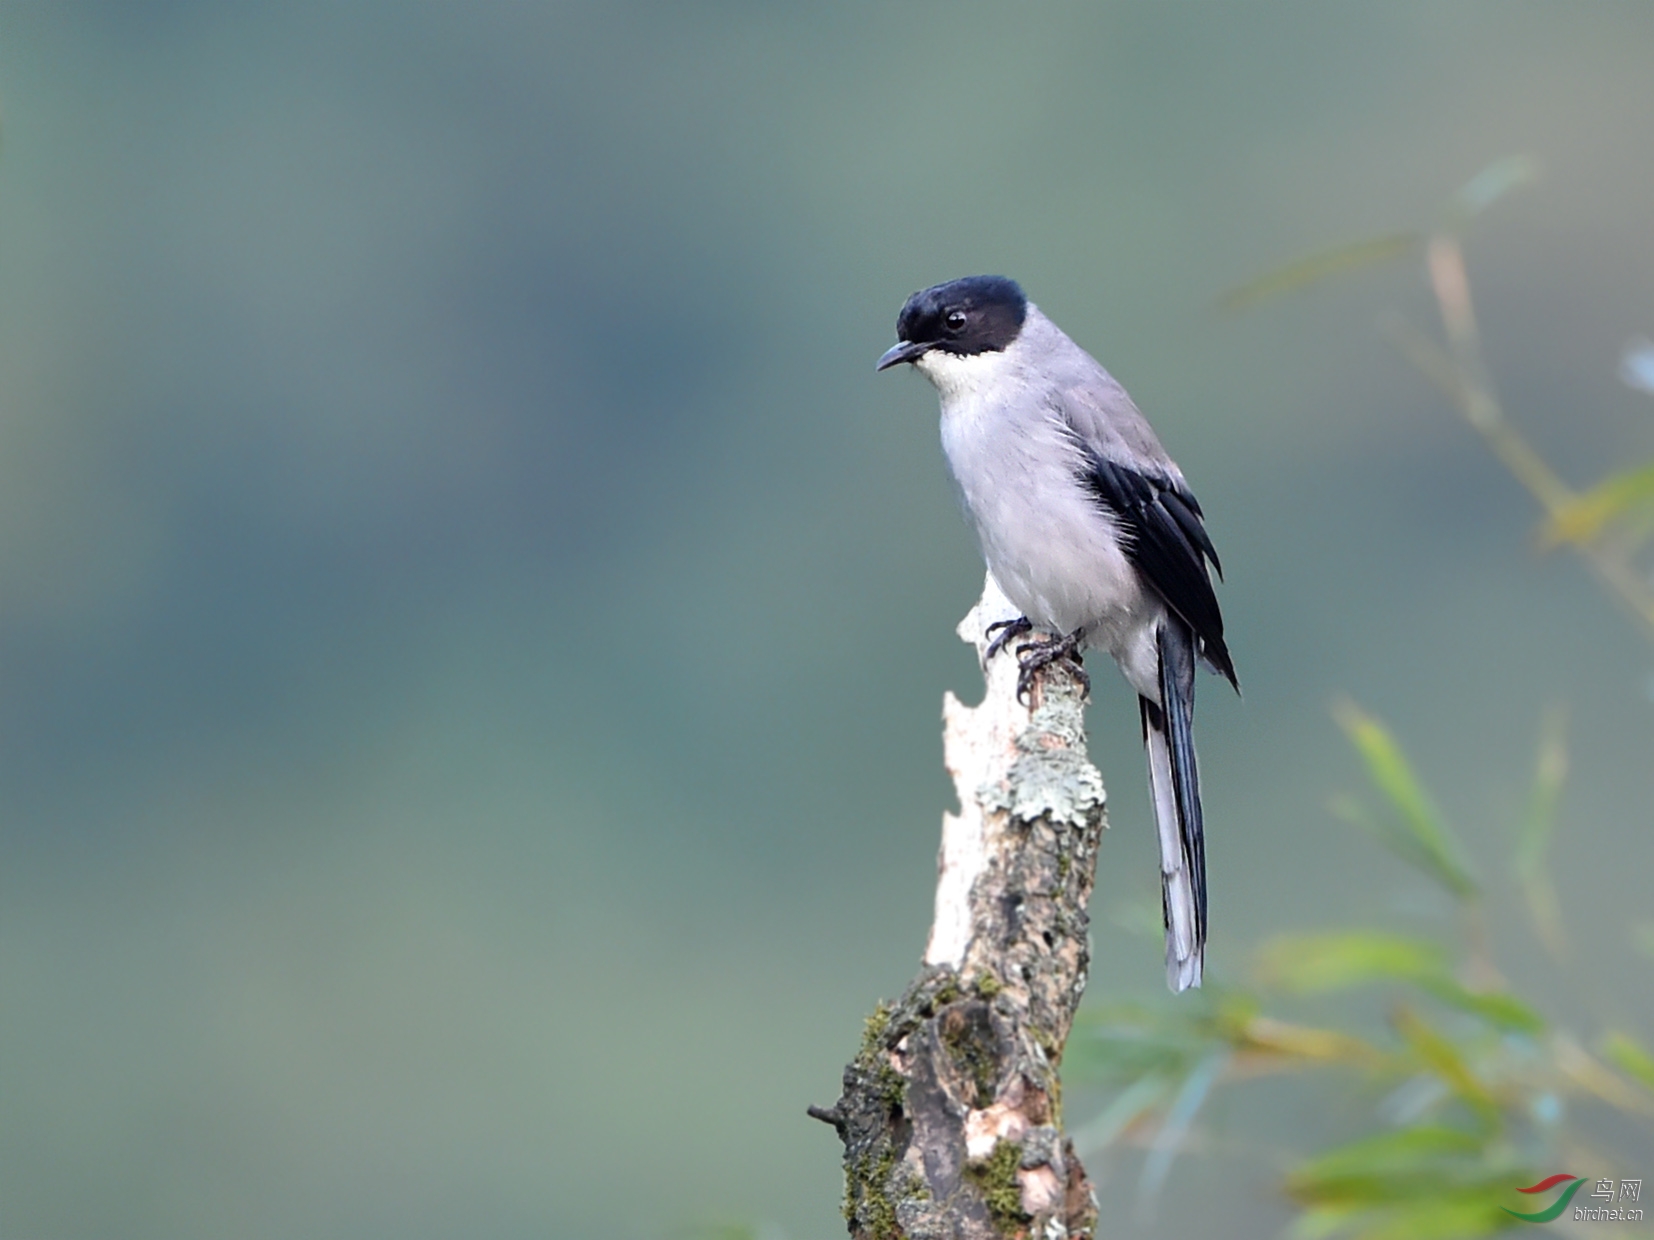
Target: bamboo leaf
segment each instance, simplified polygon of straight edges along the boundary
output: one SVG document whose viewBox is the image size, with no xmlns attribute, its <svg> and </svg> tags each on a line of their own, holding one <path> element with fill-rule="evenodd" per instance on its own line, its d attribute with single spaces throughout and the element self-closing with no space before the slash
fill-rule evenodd
<svg viewBox="0 0 1654 1240">
<path fill-rule="evenodd" d="M 1397 233 L 1371 238 L 1327 249 L 1287 263 L 1225 293 L 1218 302 L 1219 308 L 1228 312 L 1237 312 L 1272 298 L 1296 291 L 1334 276 L 1376 265 L 1397 258 L 1422 252 L 1425 237 L 1418 233 Z"/>
<path fill-rule="evenodd" d="M 1228 1053 L 1218 1051 L 1201 1061 L 1188 1075 L 1168 1109 L 1160 1130 L 1146 1158 L 1140 1175 L 1139 1194 L 1142 1199 L 1151 1200 L 1157 1196 L 1177 1155 L 1185 1146 L 1189 1130 L 1197 1114 L 1228 1063 Z"/>
<path fill-rule="evenodd" d="M 1375 1221 L 1415 1216 L 1454 1202 L 1477 1201 L 1485 1208 L 1493 1208 L 1514 1179 L 1507 1168 L 1489 1163 L 1490 1153 L 1484 1138 L 1449 1127 L 1427 1125 L 1380 1133 L 1336 1148 L 1297 1166 L 1286 1177 L 1285 1189 L 1296 1201 L 1320 1210 L 1341 1211 L 1350 1216 L 1359 1210 Z"/>
<path fill-rule="evenodd" d="M 1540 529 L 1541 544 L 1547 548 L 1566 543 L 1583 545 L 1597 537 L 1613 521 L 1631 516 L 1637 511 L 1654 505 L 1654 461 L 1610 476 L 1561 507 Z"/>
<path fill-rule="evenodd" d="M 1304 1210 L 1293 1223 L 1288 1233 L 1292 1240 L 1321 1240 L 1347 1228 L 1355 1221 L 1369 1216 L 1371 1212 L 1366 1206 L 1342 1204 L 1314 1205 Z"/>
<path fill-rule="evenodd" d="M 1618 1031 L 1610 1031 L 1603 1043 L 1603 1054 L 1607 1059 L 1650 1091 L 1654 1091 L 1654 1055 L 1628 1034 Z"/>
<path fill-rule="evenodd" d="M 1346 1230 L 1356 1237 L 1399 1238 L 1482 1236 L 1499 1230 L 1507 1221 L 1497 1206 L 1512 1184 L 1521 1182 L 1488 1145 L 1487 1138 L 1446 1126 L 1419 1126 L 1377 1134 L 1334 1149 L 1295 1168 L 1286 1179 L 1287 1192 L 1308 1208 L 1292 1231 L 1295 1236 L 1312 1240 Z"/>
<path fill-rule="evenodd" d="M 1275 937 L 1259 951 L 1257 968 L 1260 980 L 1293 993 L 1321 993 L 1379 981 L 1405 980 L 1410 981 L 1448 976 L 1444 949 L 1430 940 L 1379 932 L 1350 931 Z"/>
<path fill-rule="evenodd" d="M 1342 1062 L 1373 1066 L 1383 1061 L 1384 1054 L 1364 1039 L 1337 1031 L 1289 1023 L 1258 1015 L 1248 1022 L 1243 1039 L 1238 1042 L 1238 1049 L 1243 1052 L 1314 1062 Z"/>
<path fill-rule="evenodd" d="M 1355 1233 L 1352 1240 L 1470 1240 L 1504 1231 L 1511 1220 L 1498 1209 L 1498 1189 L 1491 1185 L 1485 1188 L 1465 1190 L 1387 1211 L 1380 1221 Z"/>
<path fill-rule="evenodd" d="M 1439 1171 L 1448 1159 L 1480 1155 L 1486 1146 L 1486 1137 L 1447 1126 L 1423 1125 L 1379 1133 L 1339 1146 L 1298 1165 L 1288 1179 L 1295 1195 L 1354 1179 L 1375 1180 L 1417 1170 Z"/>
<path fill-rule="evenodd" d="M 1573 1084 L 1619 1110 L 1641 1114 L 1654 1114 L 1654 1102 L 1641 1092 L 1630 1089 L 1625 1081 L 1592 1056 L 1567 1033 L 1559 1033 L 1551 1039 L 1552 1058 L 1555 1065 Z"/>
<path fill-rule="evenodd" d="M 1108 1081 L 1132 1081 L 1152 1074 L 1175 1079 L 1187 1073 L 1191 1064 L 1208 1053 L 1219 1039 L 1205 1023 L 1181 1012 L 1167 1012 L 1136 1005 L 1120 1004 L 1081 1009 L 1065 1054 L 1065 1070 L 1077 1080 Z"/>
<path fill-rule="evenodd" d="M 1415 775 L 1403 752 L 1384 725 L 1349 702 L 1336 705 L 1335 716 L 1363 759 L 1372 785 L 1383 795 L 1392 813 L 1374 821 L 1380 839 L 1401 857 L 1441 882 L 1460 901 L 1469 901 L 1477 895 L 1477 884 L 1456 838 Z"/>
<path fill-rule="evenodd" d="M 1320 250 L 1277 267 L 1225 293 L 1217 302 L 1221 310 L 1234 313 L 1281 295 L 1301 290 L 1330 278 L 1422 253 L 1427 237 L 1420 231 L 1407 231 L 1376 236 Z M 1448 203 L 1447 213 L 1451 228 L 1459 229 L 1510 191 L 1538 176 L 1538 165 L 1530 156 L 1514 155 L 1493 162 L 1460 188 Z"/>
<path fill-rule="evenodd" d="M 1402 1006 L 1394 1013 L 1394 1022 L 1398 1031 L 1422 1064 L 1440 1078 L 1469 1106 L 1491 1131 L 1497 1128 L 1499 1114 L 1497 1103 L 1451 1041 L 1429 1025 L 1412 1009 Z"/>
<path fill-rule="evenodd" d="M 1105 1149 L 1148 1114 L 1160 1108 L 1172 1091 L 1174 1081 L 1162 1076 L 1148 1075 L 1139 1079 L 1118 1094 L 1102 1113 L 1073 1134 L 1076 1146 L 1084 1153 Z"/>
<path fill-rule="evenodd" d="M 1543 1033 L 1546 1027 L 1543 1018 L 1523 1001 L 1506 992 L 1489 992 L 1469 990 L 1450 977 L 1421 979 L 1421 987 L 1441 1001 L 1477 1016 L 1502 1031 L 1537 1036 Z"/>
</svg>

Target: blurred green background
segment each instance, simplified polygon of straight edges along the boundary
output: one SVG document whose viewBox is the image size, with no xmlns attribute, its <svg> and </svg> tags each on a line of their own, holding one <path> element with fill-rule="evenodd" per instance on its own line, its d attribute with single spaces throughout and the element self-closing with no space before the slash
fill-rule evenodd
<svg viewBox="0 0 1654 1240">
<path fill-rule="evenodd" d="M 1275 930 L 1439 916 L 1423 884 L 1332 820 L 1326 798 L 1361 779 L 1327 705 L 1347 692 L 1392 724 L 1473 846 L 1503 856 L 1546 706 L 1569 704 L 1574 758 L 1555 871 L 1583 979 L 1646 1030 L 1654 1005 L 1624 928 L 1651 903 L 1650 650 L 1571 559 L 1533 553 L 1533 505 L 1374 327 L 1380 312 L 1433 313 L 1417 264 L 1399 263 L 1229 317 L 1214 308 L 1223 291 L 1317 246 L 1429 223 L 1446 195 L 1495 156 L 1529 152 L 1545 175 L 1479 220 L 1467 246 L 1488 355 L 1511 416 L 1576 484 L 1654 453 L 1654 402 L 1615 376 L 1626 340 L 1654 332 L 1654 18 L 1646 4 L 899 6 L 117 3 L 0 7 L 0 1231 L 12 1238 L 665 1236 L 710 1219 L 746 1219 L 796 1240 L 839 1235 L 839 1144 L 803 1107 L 832 1101 L 866 1011 L 912 976 L 928 924 L 939 816 L 952 798 L 940 765 L 939 698 L 980 683 L 952 627 L 977 595 L 981 566 L 945 480 L 928 386 L 871 370 L 908 291 L 967 272 L 1006 272 L 1127 384 L 1195 485 L 1230 575 L 1222 594 L 1246 699 L 1202 682 L 1215 978 Z M 1111 672 L 1098 676 L 1092 749 L 1112 796 L 1097 910 L 1157 899 L 1157 872 L 1131 695 Z M 1116 1232 L 1270 1234 L 1288 1218 L 1268 1152 L 1239 1168 L 1183 1163 L 1153 1225 L 1104 1204 Z M 1161 950 L 1098 917 L 1092 996 L 1156 993 Z"/>
</svg>

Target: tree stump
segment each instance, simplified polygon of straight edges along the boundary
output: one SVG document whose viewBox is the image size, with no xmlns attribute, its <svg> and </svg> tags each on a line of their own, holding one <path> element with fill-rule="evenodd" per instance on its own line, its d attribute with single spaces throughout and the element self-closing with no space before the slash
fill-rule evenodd
<svg viewBox="0 0 1654 1240">
<path fill-rule="evenodd" d="M 1027 705 L 1016 698 L 1016 642 L 985 662 L 986 696 L 974 709 L 948 693 L 943 701 L 945 761 L 956 787 L 961 811 L 944 815 L 934 919 L 922 970 L 896 1004 L 882 1004 L 867 1022 L 861 1048 L 844 1073 L 842 1098 L 831 1108 L 810 1107 L 810 1114 L 833 1125 L 844 1142 L 845 1214 L 851 1235 L 862 1240 L 973 1240 L 1012 1237 L 1058 1240 L 1091 1236 L 1098 1211 L 1089 1181 L 1062 1129 L 1061 1056 L 1089 972 L 1089 900 L 1106 812 L 1103 782 L 1086 755 L 1082 685 L 1059 663 L 1038 674 Z M 1018 614 L 989 577 L 981 599 L 957 630 L 985 658 L 988 625 Z"/>
</svg>

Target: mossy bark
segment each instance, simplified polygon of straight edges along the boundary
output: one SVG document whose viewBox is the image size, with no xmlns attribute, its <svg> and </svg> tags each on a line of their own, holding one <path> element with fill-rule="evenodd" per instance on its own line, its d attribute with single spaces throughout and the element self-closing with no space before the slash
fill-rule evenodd
<svg viewBox="0 0 1654 1240">
<path fill-rule="evenodd" d="M 1090 1237 L 1097 1213 L 1091 1186 L 1062 1127 L 1059 1064 L 1090 964 L 1088 904 L 1105 817 L 1102 779 L 1086 758 L 1082 690 L 1077 678 L 1059 663 L 1041 673 L 1027 706 L 1015 695 L 1015 650 L 999 653 L 984 667 L 988 693 L 980 707 L 966 708 L 949 694 L 944 706 L 946 761 L 960 797 L 960 813 L 945 815 L 934 925 L 923 970 L 896 1004 L 882 1006 L 869 1020 L 861 1048 L 844 1073 L 842 1098 L 831 1108 L 810 1111 L 836 1128 L 845 1145 L 845 1214 L 851 1235 L 868 1240 L 994 1240 L 1005 1237 Z M 960 626 L 960 634 L 983 654 L 987 625 L 1015 614 L 990 580 L 982 600 Z"/>
</svg>

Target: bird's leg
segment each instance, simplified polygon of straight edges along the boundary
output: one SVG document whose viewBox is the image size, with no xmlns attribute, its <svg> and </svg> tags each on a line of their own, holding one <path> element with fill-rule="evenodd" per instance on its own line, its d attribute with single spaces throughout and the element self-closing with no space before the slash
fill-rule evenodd
<svg viewBox="0 0 1654 1240">
<path fill-rule="evenodd" d="M 1025 615 L 1015 619 L 996 621 L 987 627 L 985 634 L 990 640 L 983 657 L 984 665 L 1004 648 L 1009 641 L 1033 631 L 1033 626 Z M 1001 630 L 996 637 L 995 630 Z"/>
<path fill-rule="evenodd" d="M 1089 696 L 1090 680 L 1082 665 L 1081 647 L 1083 642 L 1084 628 L 1079 628 L 1065 636 L 1026 643 L 1017 647 L 1019 666 L 1017 696 L 1019 700 L 1025 699 L 1031 690 L 1034 674 L 1053 663 L 1065 662 L 1081 684 L 1082 696 Z"/>
</svg>

